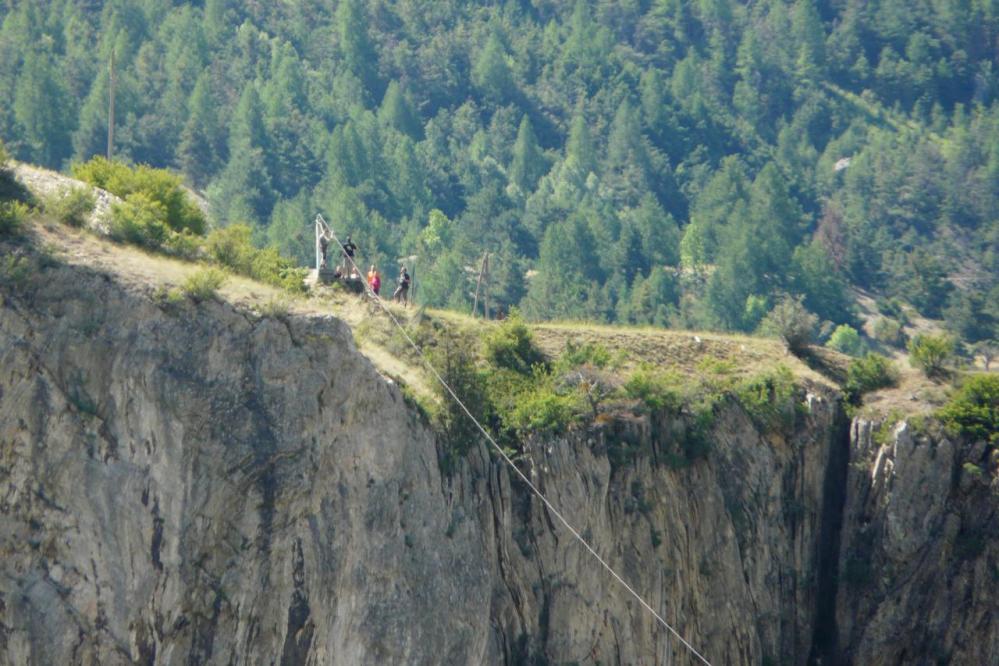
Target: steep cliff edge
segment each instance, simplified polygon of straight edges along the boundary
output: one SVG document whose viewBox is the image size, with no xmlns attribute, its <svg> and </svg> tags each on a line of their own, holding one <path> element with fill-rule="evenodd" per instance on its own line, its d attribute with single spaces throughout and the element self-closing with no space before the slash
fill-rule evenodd
<svg viewBox="0 0 999 666">
<path fill-rule="evenodd" d="M 840 566 L 840 586 L 837 605 L 838 626 L 845 637 L 843 659 L 845 663 L 868 664 L 934 663 L 973 664 L 994 663 L 999 652 L 999 482 L 994 475 L 996 459 L 989 460 L 985 443 L 965 444 L 931 427 L 919 433 L 911 422 L 857 420 L 853 423 Z"/>
<path fill-rule="evenodd" d="M 60 263 L 33 257 L 35 274 L 0 292 L 0 664 L 195 664 L 556 663 L 679 664 L 692 662 L 484 448 L 474 449 L 449 476 L 441 473 L 434 434 L 400 393 L 356 349 L 348 326 L 329 316 L 263 318 L 225 302 L 157 301 L 154 285 L 133 284 L 83 262 Z M 686 433 L 680 422 L 662 415 L 621 420 L 529 442 L 520 464 L 606 558 L 716 664 L 871 662 L 886 643 L 902 646 L 898 626 L 915 635 L 931 593 L 957 586 L 933 613 L 954 664 L 997 652 L 991 601 L 996 591 L 995 495 L 949 474 L 927 480 L 933 465 L 895 463 L 888 503 L 863 500 L 870 469 L 883 470 L 854 431 L 853 442 L 833 389 L 816 386 L 799 394 L 793 418 L 779 425 L 758 423 L 734 400 L 718 406 L 708 433 L 709 454 L 678 467 L 667 453 Z M 919 560 L 919 574 L 936 587 L 905 581 L 910 607 L 891 601 L 900 584 L 848 585 L 857 557 L 866 557 L 878 576 L 891 543 L 873 538 L 858 552 L 865 525 L 896 520 L 889 509 L 901 502 L 908 517 L 929 514 L 938 501 L 961 506 L 950 542 L 975 545 L 956 552 L 946 544 Z M 964 510 L 983 529 L 980 541 L 964 542 Z M 886 664 L 927 652 L 895 652 Z M 890 454 L 899 462 L 911 454 L 903 445 Z M 922 541 L 937 549 L 932 528 Z M 972 513 L 979 500 L 989 512 Z"/>
</svg>

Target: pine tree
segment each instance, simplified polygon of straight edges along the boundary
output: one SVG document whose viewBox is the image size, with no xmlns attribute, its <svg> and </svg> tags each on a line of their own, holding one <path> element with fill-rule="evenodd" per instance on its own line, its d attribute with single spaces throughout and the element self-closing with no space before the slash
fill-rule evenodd
<svg viewBox="0 0 999 666">
<path fill-rule="evenodd" d="M 680 241 L 681 233 L 673 217 L 662 208 L 653 195 L 647 194 L 642 198 L 639 206 L 629 211 L 628 215 L 640 238 L 642 254 L 649 266 L 677 266 L 680 258 Z"/>
<path fill-rule="evenodd" d="M 515 90 L 515 86 L 512 73 L 506 59 L 506 52 L 498 34 L 493 32 L 476 59 L 472 72 L 472 80 L 475 85 L 490 102 L 501 103 L 510 98 Z"/>
<path fill-rule="evenodd" d="M 826 57 L 825 50 L 826 35 L 814 0 L 796 0 L 792 17 L 792 27 L 793 35 L 798 46 L 797 61 L 797 67 L 799 74 L 804 78 L 811 79 L 824 70 Z"/>
<path fill-rule="evenodd" d="M 528 193 L 532 191 L 539 178 L 545 173 L 547 166 L 543 155 L 537 142 L 532 125 L 526 113 L 522 119 L 519 127 L 516 141 L 514 145 L 512 161 L 508 173 L 510 182 L 518 187 L 521 192 Z"/>
<path fill-rule="evenodd" d="M 566 146 L 566 156 L 574 160 L 578 169 L 584 174 L 596 171 L 596 153 L 589 127 L 583 108 L 582 103 L 580 103 L 572 120 Z"/>
<path fill-rule="evenodd" d="M 25 56 L 24 64 L 16 86 L 13 103 L 14 117 L 21 129 L 28 149 L 25 159 L 56 168 L 70 153 L 68 115 L 72 110 L 65 88 L 49 56 L 42 52 L 29 51 Z"/>
<path fill-rule="evenodd" d="M 227 165 L 208 189 L 207 193 L 216 219 L 228 223 L 240 222 L 258 224 L 269 218 L 274 201 L 274 194 L 265 163 L 263 151 L 237 142 L 237 149 L 233 152 Z"/>
<path fill-rule="evenodd" d="M 211 177 L 218 169 L 220 161 L 220 152 L 224 145 L 216 112 L 216 103 L 212 98 L 210 80 L 207 73 L 203 73 L 197 81 L 188 104 L 188 117 L 181 134 L 181 139 L 176 152 L 177 166 L 188 176 L 195 187 L 203 188 Z"/>
<path fill-rule="evenodd" d="M 757 176 L 750 189 L 748 215 L 755 234 L 753 254 L 759 263 L 759 271 L 767 276 L 771 283 L 782 283 L 791 259 L 791 249 L 801 239 L 805 217 L 799 205 L 790 194 L 786 181 L 775 164 L 771 162 L 766 165 Z"/>
<path fill-rule="evenodd" d="M 750 297 L 764 291 L 759 260 L 757 256 L 757 242 L 750 224 L 733 222 L 725 231 L 719 251 L 715 269 L 708 282 L 706 298 L 712 313 L 723 327 L 734 330 L 750 330 L 757 322 L 747 320 L 747 306 Z"/>
<path fill-rule="evenodd" d="M 308 107 L 308 94 L 306 78 L 303 65 L 292 44 L 285 43 L 275 49 L 270 68 L 271 72 L 270 80 L 264 88 L 263 99 L 268 125 L 283 122 L 291 112 L 300 114 Z"/>
<path fill-rule="evenodd" d="M 262 104 L 255 85 L 251 82 L 244 88 L 234 114 L 229 131 L 228 147 L 231 154 L 249 149 L 266 148 L 267 144 L 267 134 L 262 111 Z"/>
<path fill-rule="evenodd" d="M 370 96 L 378 86 L 377 69 L 377 54 L 371 42 L 363 6 L 361 0 L 344 0 L 339 3 L 336 15 L 336 24 L 340 50 L 348 70 L 355 74 L 365 87 Z"/>
<path fill-rule="evenodd" d="M 381 123 L 407 135 L 414 139 L 421 139 L 422 130 L 419 120 L 409 101 L 403 92 L 397 81 L 393 80 L 389 83 L 378 112 L 378 118 Z"/>
<path fill-rule="evenodd" d="M 568 318 L 586 316 L 585 304 L 590 295 L 590 283 L 600 278 L 594 241 L 584 221 L 574 218 L 551 224 L 545 232 L 541 247 L 536 273 L 531 281 L 525 303 L 525 313 L 532 317 L 543 318 Z"/>
</svg>

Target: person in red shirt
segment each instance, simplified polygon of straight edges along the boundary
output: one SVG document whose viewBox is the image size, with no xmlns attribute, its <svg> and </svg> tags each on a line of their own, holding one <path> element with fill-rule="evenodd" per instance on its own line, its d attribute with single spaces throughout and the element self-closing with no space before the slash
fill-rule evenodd
<svg viewBox="0 0 999 666">
<path fill-rule="evenodd" d="M 372 292 L 377 296 L 379 295 L 381 280 L 380 275 L 375 266 L 371 264 L 367 277 L 368 284 Z"/>
</svg>

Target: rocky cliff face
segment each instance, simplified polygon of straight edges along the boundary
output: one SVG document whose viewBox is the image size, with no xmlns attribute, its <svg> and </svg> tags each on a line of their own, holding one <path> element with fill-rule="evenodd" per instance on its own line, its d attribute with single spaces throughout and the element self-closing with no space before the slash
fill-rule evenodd
<svg viewBox="0 0 999 666">
<path fill-rule="evenodd" d="M 683 664 L 692 662 L 484 448 L 475 449 L 450 476 L 441 474 L 433 433 L 393 386 L 355 350 L 349 329 L 333 318 L 262 319 L 220 303 L 157 304 L 148 293 L 80 266 L 55 266 L 18 291 L 4 286 L 0 323 L 0 664 L 420 664 L 525 663 Z M 987 490 L 933 471 L 942 457 L 956 465 L 955 445 L 903 438 L 876 457 L 859 424 L 853 436 L 833 395 L 804 393 L 793 422 L 761 427 L 733 402 L 718 409 L 706 458 L 679 467 L 670 453 L 686 434 L 681 420 L 637 419 L 531 443 L 520 464 L 602 554 L 715 664 L 806 663 L 897 663 L 939 648 L 958 663 L 983 663 L 998 650 L 992 600 L 996 590 L 995 501 Z M 857 561 L 870 562 L 874 582 L 849 585 Z M 933 623 L 932 644 L 913 653 L 922 622 Z M 983 496 L 991 509 L 986 518 L 972 510 Z"/>
<path fill-rule="evenodd" d="M 875 437 L 878 424 L 859 419 L 853 424 L 840 573 L 837 619 L 844 641 L 844 661 L 859 664 L 943 663 L 966 664 L 994 664 L 999 654 L 999 510 L 999 488 L 989 472 L 995 468 L 983 442 L 968 447 L 939 433 L 915 433 L 913 425 L 902 421 L 893 428 L 882 426 L 882 438 Z"/>
</svg>

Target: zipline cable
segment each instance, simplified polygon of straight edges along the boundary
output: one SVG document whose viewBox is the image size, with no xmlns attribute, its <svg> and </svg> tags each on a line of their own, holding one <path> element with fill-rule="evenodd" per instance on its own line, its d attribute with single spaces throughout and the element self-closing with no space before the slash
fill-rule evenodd
<svg viewBox="0 0 999 666">
<path fill-rule="evenodd" d="M 503 450 L 426 357 L 423 352 L 395 316 L 378 295 L 374 293 L 369 284 L 364 279 L 364 288 L 397 327 L 425 365 L 506 463 L 562 524 L 617 582 L 621 584 L 661 625 L 673 635 L 695 656 L 705 665 L 711 666 L 710 662 L 651 606 L 635 589 L 624 580 L 568 521 L 561 513 L 515 464 Z M 322 224 L 329 232 L 344 256 L 360 277 L 361 273 L 352 256 L 342 251 L 342 246 L 331 225 L 327 223 L 321 214 L 317 214 L 316 222 Z"/>
</svg>

